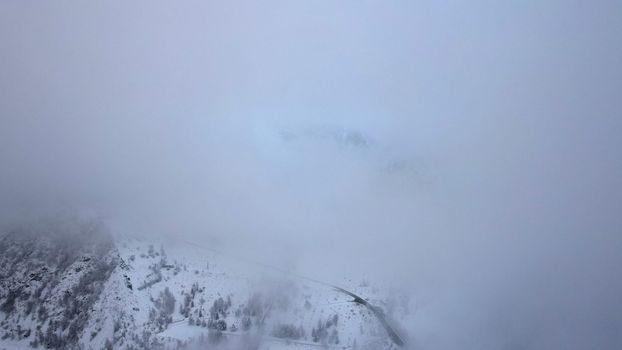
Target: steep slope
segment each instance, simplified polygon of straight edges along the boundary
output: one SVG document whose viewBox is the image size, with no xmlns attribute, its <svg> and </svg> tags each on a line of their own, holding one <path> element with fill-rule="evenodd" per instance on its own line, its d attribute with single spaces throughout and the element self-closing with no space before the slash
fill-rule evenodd
<svg viewBox="0 0 622 350">
<path fill-rule="evenodd" d="M 119 261 L 111 237 L 105 233 L 103 226 L 95 222 L 64 222 L 52 221 L 28 226 L 21 226 L 6 233 L 0 241 L 0 310 L 4 316 L 0 322 L 3 340 L 23 341 L 34 347 L 39 346 L 50 348 L 66 348 L 78 343 L 89 319 L 89 311 L 97 301 L 112 272 L 118 265 Z"/>
</svg>

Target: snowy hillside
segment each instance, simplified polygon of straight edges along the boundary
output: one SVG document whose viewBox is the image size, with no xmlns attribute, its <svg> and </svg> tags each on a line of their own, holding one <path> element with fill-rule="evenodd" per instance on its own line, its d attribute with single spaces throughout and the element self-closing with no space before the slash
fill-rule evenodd
<svg viewBox="0 0 622 350">
<path fill-rule="evenodd" d="M 180 241 L 160 241 L 125 237 L 113 239 L 100 224 L 79 222 L 71 224 L 58 224 L 24 228 L 4 233 L 0 246 L 0 349 L 43 348 L 121 349 L 184 348 L 203 346 L 243 349 L 308 349 L 320 347 L 331 348 L 388 349 L 397 347 L 373 313 L 362 305 L 352 302 L 353 298 L 324 284 L 289 275 L 265 266 L 259 266 L 203 247 Z M 408 299 L 391 296 L 366 282 L 342 286 L 368 299 L 391 319 L 399 321 L 410 315 Z"/>
</svg>

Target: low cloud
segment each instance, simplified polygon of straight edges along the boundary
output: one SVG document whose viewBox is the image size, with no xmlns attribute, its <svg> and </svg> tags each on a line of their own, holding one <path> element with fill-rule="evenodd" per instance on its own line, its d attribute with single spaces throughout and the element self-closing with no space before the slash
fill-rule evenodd
<svg viewBox="0 0 622 350">
<path fill-rule="evenodd" d="M 171 8 L 161 3 L 54 4 L 6 3 L 0 13 L 0 38 L 3 63 L 0 69 L 0 209 L 5 220 L 61 213 L 99 217 L 114 229 L 146 235 L 168 235 L 210 244 L 338 284 L 344 278 L 390 282 L 408 292 L 418 305 L 414 323 L 404 326 L 421 349 L 480 348 L 536 349 L 615 348 L 622 345 L 619 296 L 622 292 L 618 268 L 622 263 L 619 210 L 622 201 L 619 92 L 622 88 L 619 5 L 607 2 L 588 6 L 558 1 L 511 4 L 459 4 L 316 2 L 307 4 L 275 1 L 261 5 L 236 1 L 219 4 L 187 3 Z"/>
</svg>

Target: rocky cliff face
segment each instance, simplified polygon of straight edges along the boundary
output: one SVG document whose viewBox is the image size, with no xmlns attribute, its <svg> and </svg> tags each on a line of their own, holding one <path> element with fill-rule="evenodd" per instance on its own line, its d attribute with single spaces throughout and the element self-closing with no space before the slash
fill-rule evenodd
<svg viewBox="0 0 622 350">
<path fill-rule="evenodd" d="M 103 286 L 119 263 L 118 255 L 115 251 L 113 241 L 101 224 L 94 222 L 62 222 L 49 221 L 28 226 L 22 225 L 11 229 L 3 235 L 0 244 L 0 310 L 4 315 L 0 324 L 2 340 L 28 340 L 29 345 L 50 348 L 66 348 L 77 344 L 84 331 L 89 318 L 89 312 L 103 291 Z"/>
</svg>

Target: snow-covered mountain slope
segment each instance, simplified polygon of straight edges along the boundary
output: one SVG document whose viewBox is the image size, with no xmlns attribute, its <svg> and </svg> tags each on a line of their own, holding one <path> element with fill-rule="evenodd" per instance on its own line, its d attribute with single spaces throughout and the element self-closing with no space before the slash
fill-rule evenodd
<svg viewBox="0 0 622 350">
<path fill-rule="evenodd" d="M 260 266 L 195 245 L 178 241 L 129 238 L 125 237 L 113 240 L 100 225 L 89 222 L 77 222 L 71 225 L 65 224 L 14 230 L 4 233 L 0 245 L 0 349 L 28 348 L 133 349 L 169 349 L 201 347 L 235 349 L 308 349 L 320 347 L 333 348 L 385 349 L 396 348 L 382 325 L 369 309 L 352 301 L 351 297 L 324 284 L 288 275 L 278 270 Z M 389 318 L 400 320 L 409 316 L 407 299 L 390 296 L 367 283 L 360 283 L 347 288 L 380 306 Z"/>
</svg>

